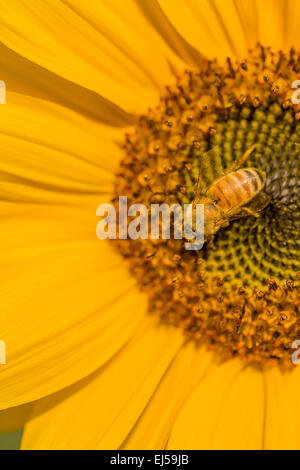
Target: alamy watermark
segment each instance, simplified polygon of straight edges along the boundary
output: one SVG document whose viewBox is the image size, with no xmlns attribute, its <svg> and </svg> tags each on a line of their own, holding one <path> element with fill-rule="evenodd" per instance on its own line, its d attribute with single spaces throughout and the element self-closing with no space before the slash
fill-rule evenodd
<svg viewBox="0 0 300 470">
<path fill-rule="evenodd" d="M 149 209 L 144 204 L 138 203 L 128 206 L 128 201 L 127 196 L 119 196 L 118 205 L 118 218 L 116 213 L 116 209 L 114 205 L 109 203 L 101 204 L 97 207 L 96 215 L 103 218 L 97 225 L 96 232 L 98 238 L 102 240 L 109 239 L 119 239 L 123 240 L 129 238 L 133 240 L 142 239 L 171 239 L 171 230 L 174 239 L 186 239 L 185 250 L 198 250 L 202 248 L 204 244 L 204 204 L 184 204 L 183 209 L 180 204 L 174 204 L 171 206 L 165 203 L 159 204 L 151 204 Z"/>
<path fill-rule="evenodd" d="M 295 349 L 295 351 L 293 352 L 291 360 L 294 365 L 298 365 L 300 362 L 300 340 L 295 340 L 292 344 L 292 349 Z"/>
<path fill-rule="evenodd" d="M 5 342 L 0 340 L 0 365 L 2 364 L 6 364 L 6 344 Z"/>
<path fill-rule="evenodd" d="M 0 104 L 6 104 L 6 85 L 4 81 L 0 80 Z"/>
<path fill-rule="evenodd" d="M 296 90 L 292 95 L 292 103 L 296 105 L 299 104 L 300 104 L 300 96 L 299 98 L 300 92 L 300 80 L 295 80 L 292 84 L 292 89 L 296 89 Z"/>
</svg>

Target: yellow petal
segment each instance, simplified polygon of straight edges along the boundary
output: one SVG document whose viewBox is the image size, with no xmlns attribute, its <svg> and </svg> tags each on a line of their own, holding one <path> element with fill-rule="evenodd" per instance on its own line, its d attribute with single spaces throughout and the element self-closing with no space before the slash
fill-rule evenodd
<svg viewBox="0 0 300 470">
<path fill-rule="evenodd" d="M 247 49 L 249 49 L 256 45 L 259 39 L 258 26 L 257 9 L 256 0 L 240 0 L 235 2 L 236 9 L 244 32 Z M 226 7 L 225 9 L 222 11 L 226 11 Z"/>
<path fill-rule="evenodd" d="M 264 448 L 268 450 L 300 450 L 299 426 L 300 412 L 299 398 L 300 386 L 300 370 L 297 368 L 290 373 L 282 373 L 278 368 L 274 367 L 265 371 L 266 404 L 265 423 Z"/>
<path fill-rule="evenodd" d="M 262 449 L 263 443 L 264 415 L 264 389 L 263 376 L 261 371 L 249 367 L 240 373 L 225 398 L 211 443 L 211 449 L 251 450 L 256 449 Z"/>
<path fill-rule="evenodd" d="M 264 0 L 263 2 L 256 0 L 258 32 L 258 38 L 262 45 L 271 47 L 276 50 L 283 49 L 285 37 L 285 23 L 287 2 L 284 0 Z"/>
<path fill-rule="evenodd" d="M 242 369 L 242 363 L 238 360 L 231 360 L 220 366 L 203 380 L 183 407 L 176 420 L 168 445 L 168 449 L 253 449 L 262 448 L 263 436 L 264 399 L 262 374 L 253 368 Z"/>
<path fill-rule="evenodd" d="M 70 81 L 95 92 L 130 112 L 140 113 L 146 110 L 149 105 L 155 105 L 160 94 L 157 85 L 170 80 L 171 71 L 163 52 L 162 42 L 158 35 L 152 34 L 152 30 L 142 16 L 135 13 L 134 2 L 126 2 L 126 16 L 125 21 L 115 13 L 115 9 L 119 10 L 119 7 L 101 2 L 86 2 L 82 9 L 82 2 L 71 0 L 64 2 L 36 0 L 34 4 L 20 2 L 16 0 L 9 2 L 0 0 L 1 22 L 0 40 L 11 49 L 33 62 Z M 134 27 L 127 25 L 134 17 Z"/>
<path fill-rule="evenodd" d="M 175 2 L 171 0 L 159 0 L 161 7 L 176 29 L 191 45 L 207 58 L 218 58 L 222 60 L 229 56 L 244 56 L 247 50 L 247 45 L 243 29 L 235 4 L 232 0 L 213 1 L 209 0 L 191 0 L 187 2 L 184 0 L 179 0 Z"/>
<path fill-rule="evenodd" d="M 96 206 L 78 208 L 78 207 L 64 208 L 56 206 L 50 206 L 23 204 L 14 204 L 6 202 L 0 202 L 0 218 L 1 222 L 0 239 L 1 252 L 0 267 L 0 280 L 4 282 L 18 274 L 24 274 L 27 269 L 36 266 L 39 261 L 38 256 L 62 250 L 70 244 L 76 244 L 84 246 L 89 245 L 91 249 L 95 248 L 95 256 L 102 256 L 106 249 L 108 257 L 111 250 L 106 241 L 101 241 L 96 238 L 95 230 L 97 221 L 95 216 Z M 105 202 L 107 196 L 102 200 L 97 198 L 97 202 Z M 116 253 L 112 252 L 112 261 Z"/>
<path fill-rule="evenodd" d="M 282 20 L 283 24 L 284 32 L 284 48 L 287 49 L 292 46 L 298 49 L 299 39 L 299 25 L 300 5 L 298 0 L 287 0 L 285 4 L 284 12 Z"/>
<path fill-rule="evenodd" d="M 125 2 L 120 2 L 116 0 L 102 0 L 102 2 L 87 2 L 83 4 L 81 0 L 67 0 L 66 3 L 99 32 L 106 37 L 124 54 L 135 64 L 141 69 L 145 76 L 149 78 L 156 89 L 162 91 L 169 82 L 173 80 L 170 65 L 176 68 L 184 67 L 184 63 L 177 57 L 152 27 L 148 20 L 147 16 L 143 15 L 142 5 L 134 0 L 128 0 Z"/>
<path fill-rule="evenodd" d="M 216 17 L 221 28 L 220 34 L 224 37 L 223 41 L 227 43 L 231 48 L 234 54 L 238 58 L 243 58 L 247 52 L 247 41 L 245 32 L 237 6 L 238 3 L 233 0 L 212 0 L 210 3 L 215 17 Z M 202 3 L 200 11 L 202 10 Z M 204 12 L 206 12 L 205 8 Z"/>
<path fill-rule="evenodd" d="M 8 93 L 13 92 L 53 102 L 62 105 L 79 113 L 108 125 L 119 126 L 126 126 L 134 123 L 134 117 L 100 95 L 79 85 L 69 81 L 50 71 L 38 65 L 12 50 L 0 42 L 0 61 L 1 79 L 6 83 Z"/>
<path fill-rule="evenodd" d="M 135 280 L 128 275 L 127 270 L 112 244 L 96 238 L 95 232 L 96 220 L 93 213 L 84 213 L 81 217 L 78 211 L 67 209 L 63 211 L 55 207 L 20 205 L 11 207 L 5 205 L 1 219 L 0 244 L 4 254 L 1 260 L 0 307 L 0 324 L 1 340 L 6 343 L 7 364 L 0 366 L 0 410 L 37 399 L 69 385 L 91 373 L 115 354 L 130 337 L 145 313 L 146 300 L 135 290 Z"/>
<path fill-rule="evenodd" d="M 180 33 L 174 27 L 159 5 L 157 0 L 138 0 L 137 4 L 147 19 L 168 45 L 182 60 L 194 68 L 198 69 L 204 57 L 184 39 Z"/>
<path fill-rule="evenodd" d="M 198 49 L 203 55 L 209 58 L 218 58 L 223 60 L 228 56 L 240 59 L 246 56 L 247 50 L 255 45 L 259 41 L 265 46 L 271 46 L 274 50 L 286 49 L 292 45 L 297 46 L 299 2 L 295 0 L 201 0 L 201 2 L 194 0 L 187 2 L 180 0 L 175 3 L 170 0 L 159 0 L 164 11 L 175 27 L 193 47 Z"/>
<path fill-rule="evenodd" d="M 141 414 L 180 347 L 183 340 L 182 334 L 173 328 L 157 327 L 155 318 L 147 317 L 134 337 L 120 353 L 91 379 L 60 393 L 39 402 L 35 408 L 32 418 L 26 425 L 22 445 L 23 449 L 117 449 L 130 431 Z"/>
<path fill-rule="evenodd" d="M 190 343 L 182 348 L 167 372 L 147 407 L 125 442 L 121 448 L 126 450 L 131 449 L 165 449 L 167 444 L 174 421 L 183 404 L 206 373 L 212 369 L 212 354 L 207 351 L 206 348 L 196 349 L 194 344 Z"/>
<path fill-rule="evenodd" d="M 24 200 L 33 199 L 36 188 L 45 192 L 45 198 L 52 192 L 57 192 L 61 194 L 63 200 L 63 193 L 78 195 L 84 195 L 106 193 L 110 192 L 113 184 L 114 177 L 113 173 L 116 169 L 122 153 L 117 141 L 121 139 L 122 131 L 101 125 L 61 106 L 31 97 L 10 93 L 8 97 L 8 104 L 1 107 L 0 140 L 0 171 L 3 183 L 0 187 L 2 198 L 10 199 L 5 190 L 9 183 L 27 186 L 27 196 Z"/>
<path fill-rule="evenodd" d="M 0 433 L 8 433 L 16 431 L 23 428 L 29 417 L 33 409 L 33 403 L 29 403 L 27 404 L 5 410 L 0 410 Z M 1 440 L 1 435 L 0 438 Z"/>
</svg>

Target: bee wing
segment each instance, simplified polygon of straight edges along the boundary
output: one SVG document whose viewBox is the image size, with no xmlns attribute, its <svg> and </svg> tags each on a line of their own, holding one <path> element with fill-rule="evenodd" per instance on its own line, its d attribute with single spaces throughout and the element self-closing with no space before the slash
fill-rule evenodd
<svg viewBox="0 0 300 470">
<path fill-rule="evenodd" d="M 264 192 L 262 191 L 256 195 L 249 203 L 241 207 L 237 212 L 227 213 L 228 221 L 232 221 L 246 216 L 251 214 L 253 215 L 262 210 L 270 203 L 270 197 Z M 247 213 L 247 209 L 252 212 Z"/>
<path fill-rule="evenodd" d="M 249 209 L 254 212 L 258 212 L 264 209 L 270 202 L 271 198 L 264 191 L 260 191 L 245 207 Z"/>
<path fill-rule="evenodd" d="M 224 175 L 224 169 L 222 163 L 222 158 L 221 153 L 218 149 L 214 147 L 208 151 L 203 153 L 200 158 L 199 172 L 196 187 L 196 194 L 195 199 L 199 198 L 200 194 L 205 194 L 208 188 L 219 178 Z"/>
<path fill-rule="evenodd" d="M 198 179 L 196 187 L 196 195 L 205 194 L 206 190 L 218 179 L 224 175 L 234 171 L 238 169 L 258 146 L 256 144 L 246 151 L 240 159 L 234 160 L 232 164 L 229 167 L 223 163 L 225 163 L 220 150 L 216 147 L 214 147 L 208 151 L 203 153 L 200 158 L 199 171 Z"/>
</svg>

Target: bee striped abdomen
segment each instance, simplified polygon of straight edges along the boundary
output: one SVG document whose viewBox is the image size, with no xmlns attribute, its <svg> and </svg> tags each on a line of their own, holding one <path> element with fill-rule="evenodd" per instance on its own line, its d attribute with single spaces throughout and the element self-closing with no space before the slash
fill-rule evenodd
<svg viewBox="0 0 300 470">
<path fill-rule="evenodd" d="M 218 206 L 224 210 L 229 210 L 244 205 L 256 195 L 263 187 L 265 182 L 264 180 L 263 173 L 253 168 L 247 168 L 245 169 L 241 169 L 230 173 L 224 176 L 217 181 L 210 187 L 209 192 L 210 196 L 217 202 Z"/>
</svg>

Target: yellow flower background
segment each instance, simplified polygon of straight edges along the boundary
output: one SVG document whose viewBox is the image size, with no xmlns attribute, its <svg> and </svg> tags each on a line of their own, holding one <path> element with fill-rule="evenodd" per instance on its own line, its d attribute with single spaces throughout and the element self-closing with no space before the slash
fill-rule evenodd
<svg viewBox="0 0 300 470">
<path fill-rule="evenodd" d="M 0 0 L 0 78 L 7 86 L 7 104 L 0 107 L 0 250 L 0 338 L 7 344 L 7 364 L 0 367 L 0 433 L 7 433 L 24 427 L 21 448 L 29 449 L 300 449 L 300 368 L 284 374 L 278 367 L 247 367 L 238 359 L 231 359 L 219 365 L 212 352 L 186 344 L 180 330 L 157 324 L 156 316 L 147 315 L 147 298 L 138 290 L 121 257 L 110 243 L 96 239 L 96 206 L 111 199 L 116 171 L 123 153 L 118 143 L 137 121 L 139 115 L 156 105 L 167 84 L 174 84 L 174 75 L 188 69 L 197 70 L 204 59 L 242 59 L 257 42 L 285 51 L 299 42 L 300 1 L 293 0 Z"/>
</svg>

